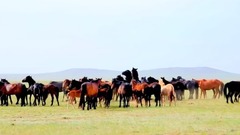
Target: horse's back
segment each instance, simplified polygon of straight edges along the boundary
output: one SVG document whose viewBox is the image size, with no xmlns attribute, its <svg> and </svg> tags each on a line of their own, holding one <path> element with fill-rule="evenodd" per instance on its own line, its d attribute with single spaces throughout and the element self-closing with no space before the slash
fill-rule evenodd
<svg viewBox="0 0 240 135">
<path fill-rule="evenodd" d="M 90 82 L 86 82 L 81 85 L 86 85 L 86 92 L 87 96 L 89 96 L 96 97 L 98 94 L 98 85 L 95 83 Z"/>
<path fill-rule="evenodd" d="M 172 84 L 168 84 L 163 86 L 162 85 L 161 92 L 162 94 L 166 94 L 172 91 L 174 91 L 174 86 Z"/>
</svg>

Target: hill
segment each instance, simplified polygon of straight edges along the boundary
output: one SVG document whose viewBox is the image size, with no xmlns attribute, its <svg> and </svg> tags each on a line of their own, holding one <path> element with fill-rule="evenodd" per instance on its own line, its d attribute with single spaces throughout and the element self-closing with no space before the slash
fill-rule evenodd
<svg viewBox="0 0 240 135">
<path fill-rule="evenodd" d="M 175 67 L 173 68 L 162 68 L 147 70 L 139 70 L 139 77 L 146 76 L 146 77 L 151 76 L 159 79 L 160 77 L 164 77 L 169 80 L 173 77 L 181 76 L 184 78 L 188 79 L 197 78 L 197 79 L 204 78 L 209 79 L 214 78 L 218 78 L 222 80 L 240 80 L 240 74 L 231 73 L 216 69 L 207 67 L 179 67 Z M 122 71 L 96 69 L 95 69 L 73 68 L 75 69 L 70 69 L 58 72 L 45 73 L 35 74 L 0 74 L 0 78 L 5 78 L 9 80 L 21 81 L 22 79 L 28 75 L 30 75 L 36 80 L 63 80 L 67 78 L 70 79 L 78 79 L 83 77 L 84 76 L 90 77 L 91 78 L 100 77 L 106 80 L 110 80 L 120 74 L 121 74 Z"/>
</svg>

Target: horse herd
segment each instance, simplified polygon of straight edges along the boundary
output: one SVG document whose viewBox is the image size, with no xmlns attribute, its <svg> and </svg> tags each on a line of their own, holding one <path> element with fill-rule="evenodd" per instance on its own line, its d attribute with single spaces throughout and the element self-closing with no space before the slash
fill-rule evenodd
<svg viewBox="0 0 240 135">
<path fill-rule="evenodd" d="M 0 84 L 0 91 L 1 105 L 5 105 L 8 106 L 8 99 L 12 103 L 11 95 L 16 95 L 17 105 L 21 99 L 21 106 L 32 105 L 31 98 L 33 95 L 34 97 L 33 105 L 36 106 L 42 104 L 42 106 L 45 106 L 48 95 L 51 95 L 51 107 L 54 101 L 54 95 L 59 107 L 59 92 L 63 92 L 63 102 L 66 95 L 69 104 L 73 104 L 77 102 L 75 98 L 79 98 L 79 106 L 84 110 L 87 103 L 87 109 L 96 109 L 98 102 L 102 107 L 102 102 L 104 102 L 104 106 L 108 108 L 112 99 L 117 101 L 119 97 L 119 107 L 130 107 L 129 101 L 131 100 L 135 101 L 135 105 L 137 108 L 139 104 L 143 107 L 142 98 L 145 102 L 145 106 L 151 106 L 152 95 L 154 96 L 155 106 L 165 106 L 165 100 L 168 99 L 170 107 L 173 101 L 176 106 L 176 100 L 184 100 L 184 91 L 189 89 L 189 99 L 194 99 L 194 94 L 196 99 L 198 99 L 199 93 L 198 91 L 200 87 L 201 93 L 200 97 L 206 98 L 206 90 L 213 90 L 213 98 L 219 98 L 223 93 L 226 98 L 227 104 L 230 97 L 231 103 L 238 102 L 240 95 L 240 81 L 230 81 L 225 84 L 221 81 L 217 79 L 213 79 L 209 80 L 205 79 L 197 80 L 198 79 L 186 80 L 179 76 L 169 81 L 162 77 L 160 81 L 152 77 L 142 77 L 139 79 L 137 68 L 132 68 L 132 71 L 128 70 L 124 71 L 110 82 L 108 81 L 103 81 L 101 78 L 91 79 L 84 77 L 78 80 L 73 79 L 73 80 L 66 79 L 63 81 L 53 81 L 46 85 L 41 83 L 37 83 L 31 76 L 27 76 L 22 79 L 22 83 L 16 83 L 11 84 L 5 79 L 1 79 Z M 28 89 L 23 83 L 28 83 Z"/>
</svg>

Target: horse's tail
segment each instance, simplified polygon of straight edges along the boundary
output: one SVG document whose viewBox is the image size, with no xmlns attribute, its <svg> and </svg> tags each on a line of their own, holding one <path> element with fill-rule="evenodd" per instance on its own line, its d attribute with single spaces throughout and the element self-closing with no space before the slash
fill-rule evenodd
<svg viewBox="0 0 240 135">
<path fill-rule="evenodd" d="M 222 81 L 221 84 L 220 95 L 222 95 L 224 87 L 224 83 Z"/>
<path fill-rule="evenodd" d="M 81 85 L 81 89 L 79 90 L 81 90 L 81 94 L 80 98 L 79 107 L 83 107 L 85 101 L 84 97 L 87 91 L 87 87 L 86 83 L 84 83 Z"/>
<path fill-rule="evenodd" d="M 227 95 L 227 90 L 229 83 L 226 83 L 223 90 L 224 92 L 224 96 L 226 99 Z"/>
</svg>

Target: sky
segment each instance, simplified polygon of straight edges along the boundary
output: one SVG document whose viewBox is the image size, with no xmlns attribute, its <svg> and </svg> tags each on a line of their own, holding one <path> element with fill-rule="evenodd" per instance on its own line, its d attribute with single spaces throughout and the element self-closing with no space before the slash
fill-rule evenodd
<svg viewBox="0 0 240 135">
<path fill-rule="evenodd" d="M 145 0 L 123 0 L 119 1 L 109 0 L 90 0 L 86 1 L 80 0 L 43 0 L 39 1 L 27 0 L 12 0 L 10 1 L 0 1 L 0 54 L 1 60 L 0 69 L 0 73 L 37 73 L 61 71 L 72 68 L 89 68 L 106 69 L 122 71 L 136 66 L 140 70 L 174 67 L 210 67 L 234 73 L 240 73 L 240 7 L 240 0 Z"/>
</svg>

